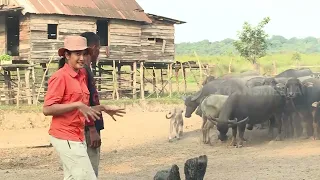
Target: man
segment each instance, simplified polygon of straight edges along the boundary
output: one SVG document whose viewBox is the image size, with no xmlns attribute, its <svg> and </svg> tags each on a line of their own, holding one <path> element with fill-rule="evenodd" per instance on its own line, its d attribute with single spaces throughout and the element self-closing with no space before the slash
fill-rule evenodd
<svg viewBox="0 0 320 180">
<path fill-rule="evenodd" d="M 88 78 L 88 87 L 90 94 L 90 104 L 91 106 L 98 105 L 100 104 L 98 94 L 96 87 L 93 73 L 91 69 L 91 65 L 95 65 L 98 57 L 99 56 L 100 46 L 100 39 L 98 35 L 92 32 L 86 32 L 81 34 L 81 36 L 86 38 L 87 40 L 87 46 L 93 49 L 93 51 L 92 55 L 87 55 L 85 59 L 85 69 L 87 70 Z M 102 114 L 101 116 L 101 120 L 86 122 L 85 134 L 87 146 L 87 152 L 89 156 L 91 163 L 97 177 L 98 177 L 98 169 L 100 157 L 100 148 L 101 144 L 100 131 L 104 129 L 104 124 Z"/>
</svg>

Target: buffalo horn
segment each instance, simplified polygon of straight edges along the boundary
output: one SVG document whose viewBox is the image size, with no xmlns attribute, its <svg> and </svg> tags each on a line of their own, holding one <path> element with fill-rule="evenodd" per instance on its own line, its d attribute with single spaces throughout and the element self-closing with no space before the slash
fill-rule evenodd
<svg viewBox="0 0 320 180">
<path fill-rule="evenodd" d="M 235 125 L 240 124 L 248 120 L 249 117 L 246 117 L 246 118 L 242 120 L 237 122 L 237 119 L 233 120 L 228 120 L 228 123 L 233 124 Z"/>
</svg>

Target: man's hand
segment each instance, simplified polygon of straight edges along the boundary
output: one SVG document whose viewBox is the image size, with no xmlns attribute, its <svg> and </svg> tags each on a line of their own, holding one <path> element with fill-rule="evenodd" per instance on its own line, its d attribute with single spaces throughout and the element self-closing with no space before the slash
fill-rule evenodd
<svg viewBox="0 0 320 180">
<path fill-rule="evenodd" d="M 114 117 L 114 115 L 122 117 L 124 116 L 121 114 L 126 114 L 126 112 L 124 110 L 126 109 L 122 108 L 114 108 L 104 105 L 97 105 L 99 106 L 94 106 L 93 108 L 101 112 L 102 111 L 108 114 L 112 117 L 115 122 L 117 120 Z"/>
<path fill-rule="evenodd" d="M 90 143 L 90 147 L 95 148 L 97 148 L 101 146 L 101 140 L 100 136 L 97 131 L 95 127 L 96 126 L 91 126 L 89 127 Z"/>
</svg>

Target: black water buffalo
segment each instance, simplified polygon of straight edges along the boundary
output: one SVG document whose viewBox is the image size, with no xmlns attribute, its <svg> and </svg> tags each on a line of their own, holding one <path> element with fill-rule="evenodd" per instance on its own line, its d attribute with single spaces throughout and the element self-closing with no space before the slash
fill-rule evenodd
<svg viewBox="0 0 320 180">
<path fill-rule="evenodd" d="M 251 88 L 247 88 L 246 93 L 242 93 L 236 92 L 231 94 L 224 104 L 219 115 L 219 118 L 213 119 L 217 124 L 217 129 L 220 133 L 218 137 L 221 141 L 225 141 L 227 138 L 226 134 L 227 134 L 229 127 L 232 127 L 232 145 L 235 146 L 236 144 L 237 127 L 239 131 L 239 136 L 240 140 L 238 145 L 240 148 L 243 144 L 244 139 L 244 135 L 246 123 L 255 124 L 260 124 L 274 117 L 278 125 L 278 134 L 276 140 L 281 140 L 281 118 L 285 103 L 285 96 L 281 95 L 274 87 L 265 85 L 266 86 L 259 86 Z M 239 119 L 241 121 L 236 121 Z"/>
<path fill-rule="evenodd" d="M 292 115 L 296 114 L 300 117 L 302 129 L 302 133 L 301 138 L 308 138 L 308 125 L 313 121 L 313 135 L 314 139 L 318 139 L 318 129 L 319 123 L 317 117 L 318 111 L 318 103 L 316 103 L 320 101 L 320 79 L 310 77 L 306 77 L 296 78 L 291 78 L 287 80 L 286 87 L 286 93 L 289 103 L 290 101 L 291 108 L 290 106 L 291 111 L 288 116 L 292 116 Z M 297 137 L 297 127 L 294 127 L 294 133 Z M 308 118 L 311 117 L 312 121 Z"/>
<path fill-rule="evenodd" d="M 313 74 L 313 72 L 308 68 L 303 68 L 301 69 L 288 69 L 279 74 L 275 76 L 276 78 L 283 77 L 298 77 L 309 76 Z"/>
<path fill-rule="evenodd" d="M 205 80 L 203 81 L 202 86 L 203 86 L 208 83 L 216 79 L 215 76 L 210 76 L 212 75 L 208 76 L 207 76 Z"/>
<path fill-rule="evenodd" d="M 233 78 L 229 79 L 216 79 L 206 84 L 197 92 L 193 95 L 185 97 L 183 97 L 185 103 L 184 103 L 186 107 L 185 116 L 186 118 L 190 118 L 192 114 L 196 109 L 205 97 L 211 94 L 215 94 L 228 95 L 236 91 L 243 91 L 245 87 L 245 85 L 242 80 L 240 80 L 237 78 Z"/>
</svg>

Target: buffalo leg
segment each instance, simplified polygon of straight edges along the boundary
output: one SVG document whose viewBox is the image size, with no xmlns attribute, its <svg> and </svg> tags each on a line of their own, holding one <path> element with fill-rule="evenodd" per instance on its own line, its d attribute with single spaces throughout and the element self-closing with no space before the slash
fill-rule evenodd
<svg viewBox="0 0 320 180">
<path fill-rule="evenodd" d="M 319 127 L 317 119 L 318 113 L 318 107 L 317 107 L 312 109 L 313 125 L 313 136 L 314 140 L 318 140 L 319 136 L 318 135 L 318 125 Z"/>
<path fill-rule="evenodd" d="M 276 122 L 278 126 L 277 135 L 275 139 L 277 141 L 281 141 L 282 139 L 282 135 L 281 137 L 282 132 L 281 134 L 282 128 L 282 114 L 280 113 L 275 115 Z"/>
<path fill-rule="evenodd" d="M 207 117 L 206 119 L 205 115 L 202 115 L 202 120 L 203 120 L 202 124 L 201 129 L 203 129 L 207 121 Z"/>
<path fill-rule="evenodd" d="M 237 126 L 232 126 L 232 139 L 230 145 L 231 146 L 236 146 L 237 144 L 236 138 L 237 132 Z"/>
<path fill-rule="evenodd" d="M 269 124 L 268 137 L 272 139 L 274 138 L 274 133 L 275 121 L 275 117 L 273 116 L 268 120 L 269 122 Z"/>
<path fill-rule="evenodd" d="M 202 115 L 203 122 L 204 124 L 203 123 L 202 128 L 203 140 L 202 140 L 205 145 L 206 143 L 207 136 L 206 138 L 207 132 L 207 123 L 208 125 L 207 117 L 204 115 Z"/>
<path fill-rule="evenodd" d="M 243 147 L 243 142 L 247 140 L 244 139 L 244 135 L 246 124 L 240 124 L 238 125 L 239 135 L 239 141 L 238 145 L 239 149 L 241 147 Z"/>
<path fill-rule="evenodd" d="M 300 130 L 302 130 L 298 127 L 301 125 L 300 121 L 301 123 L 302 119 L 301 120 L 299 116 L 295 111 L 293 114 L 292 112 L 289 116 L 289 117 L 291 121 L 291 123 L 293 127 L 293 136 L 294 138 L 298 138 Z"/>
<path fill-rule="evenodd" d="M 287 121 L 288 125 L 288 137 L 291 138 L 294 136 L 294 127 L 293 123 L 294 125 L 294 120 L 292 116 L 288 116 L 288 123 Z"/>
<path fill-rule="evenodd" d="M 308 116 L 307 112 L 305 110 L 302 112 L 298 112 L 299 118 L 300 116 L 302 129 L 301 139 L 307 139 L 308 137 L 308 119 L 307 121 Z"/>
</svg>

